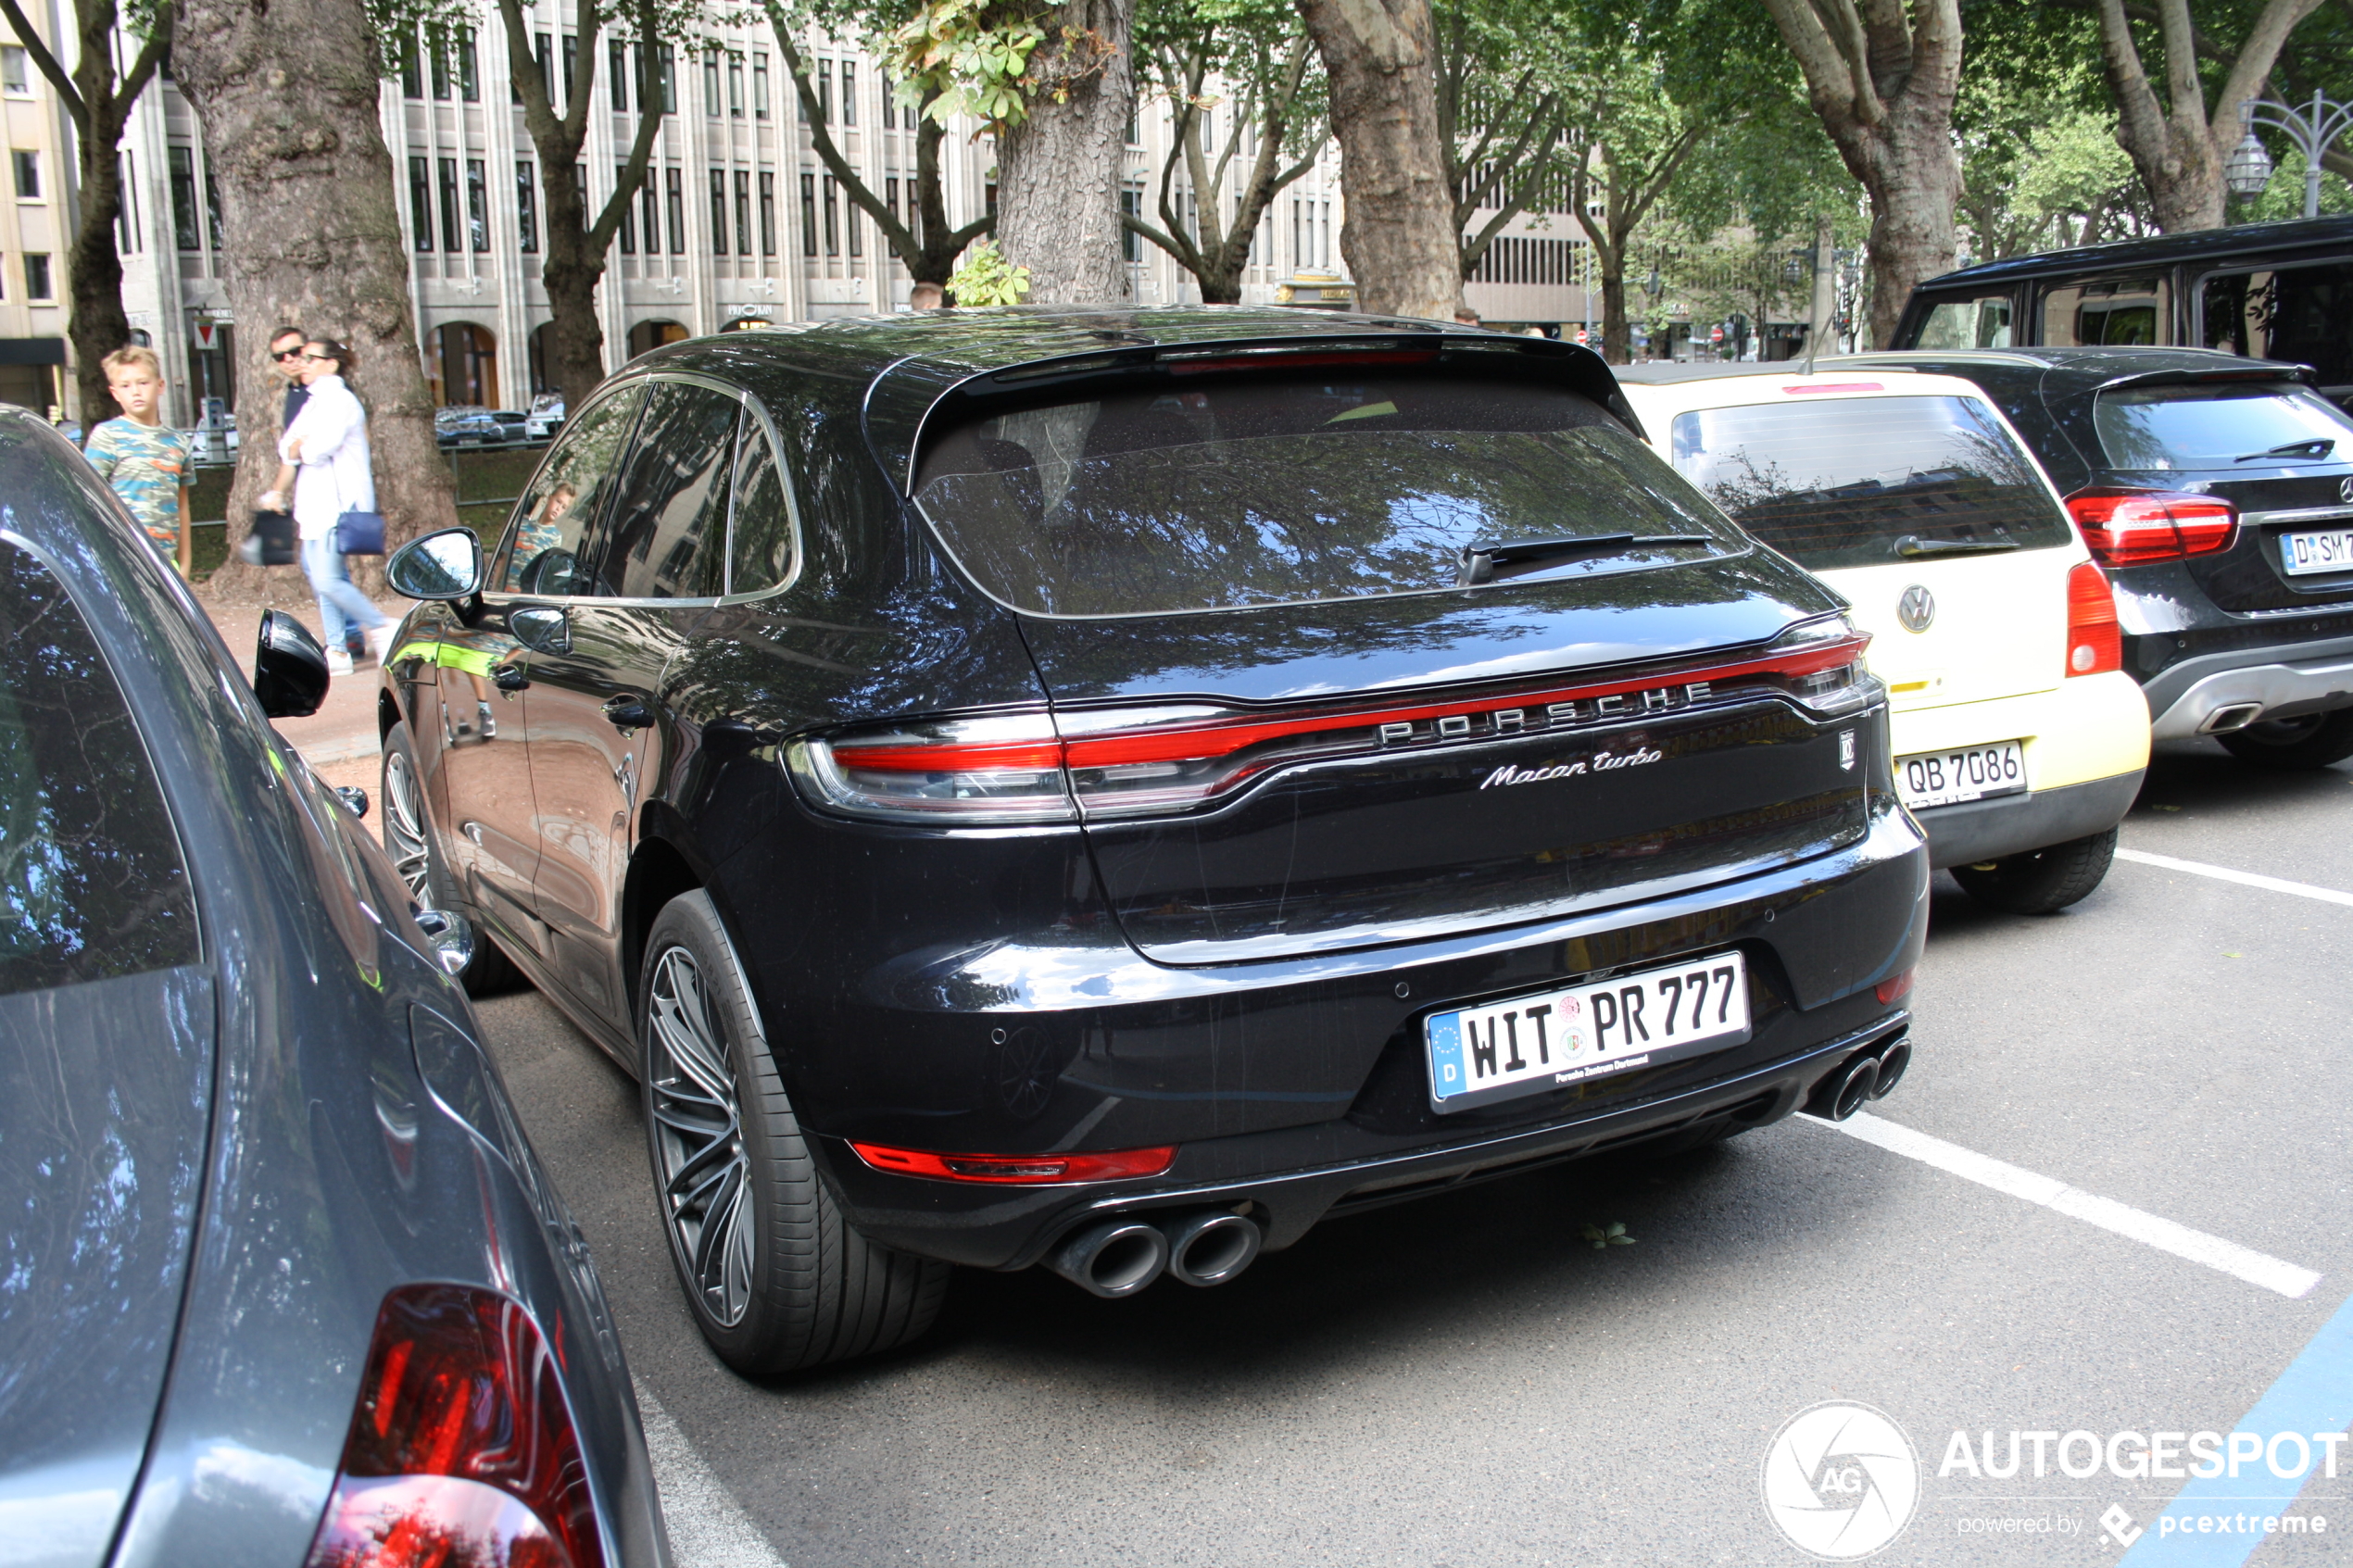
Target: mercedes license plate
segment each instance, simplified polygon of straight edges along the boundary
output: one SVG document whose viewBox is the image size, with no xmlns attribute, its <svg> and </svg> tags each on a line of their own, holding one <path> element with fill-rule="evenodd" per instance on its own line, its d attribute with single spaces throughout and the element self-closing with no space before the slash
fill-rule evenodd
<svg viewBox="0 0 2353 1568">
<path fill-rule="evenodd" d="M 1735 950 L 1487 1006 L 1431 1015 L 1424 1023 L 1432 1107 L 1441 1114 L 1536 1093 L 1596 1077 L 1654 1065 L 1740 1043 L 1750 1036 L 1750 1016 L 1743 958 Z"/>
<path fill-rule="evenodd" d="M 2290 576 L 2353 571 L 2353 528 L 2286 533 L 2279 538 L 2284 571 Z"/>
<path fill-rule="evenodd" d="M 2027 789 L 2021 741 L 2007 741 L 1901 757 L 1894 759 L 1894 770 L 1897 790 L 1906 806 L 1914 810 L 2022 792 Z"/>
</svg>

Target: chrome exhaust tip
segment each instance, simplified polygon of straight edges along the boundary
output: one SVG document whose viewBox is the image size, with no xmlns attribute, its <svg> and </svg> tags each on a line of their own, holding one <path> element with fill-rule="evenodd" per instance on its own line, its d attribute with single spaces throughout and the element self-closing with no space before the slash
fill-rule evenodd
<svg viewBox="0 0 2353 1568">
<path fill-rule="evenodd" d="M 1844 1121 L 1853 1115 L 1870 1098 L 1880 1072 L 1878 1060 L 1868 1052 L 1854 1057 L 1831 1076 L 1820 1083 L 1809 1097 L 1805 1108 L 1811 1113 L 1832 1121 Z"/>
<path fill-rule="evenodd" d="M 1907 1038 L 1899 1038 L 1886 1047 L 1878 1058 L 1876 1076 L 1869 1098 L 1874 1100 L 1883 1098 L 1894 1090 L 1908 1068 L 1912 1056 L 1912 1048 Z"/>
<path fill-rule="evenodd" d="M 1167 1265 L 1170 1245 L 1160 1229 L 1140 1220 L 1125 1219 L 1104 1222 L 1076 1234 L 1055 1248 L 1046 1260 L 1049 1268 L 1090 1293 L 1107 1299 L 1132 1296 L 1154 1281 Z"/>
<path fill-rule="evenodd" d="M 2206 718 L 2198 727 L 2199 734 L 2219 734 L 2242 729 L 2257 721 L 2264 710 L 2262 703 L 2242 702 L 2226 705 L 2216 709 Z"/>
<path fill-rule="evenodd" d="M 1238 1276 L 1256 1259 L 1265 1238 L 1257 1223 L 1229 1210 L 1207 1210 L 1164 1224 L 1168 1248 L 1167 1273 L 1189 1286 L 1205 1287 L 1225 1284 Z"/>
</svg>

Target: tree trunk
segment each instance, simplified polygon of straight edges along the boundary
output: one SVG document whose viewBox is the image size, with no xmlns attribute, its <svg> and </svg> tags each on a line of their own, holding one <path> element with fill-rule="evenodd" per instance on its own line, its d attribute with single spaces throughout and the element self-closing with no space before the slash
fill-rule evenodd
<svg viewBox="0 0 2353 1568">
<path fill-rule="evenodd" d="M 1915 0 L 1914 5 L 1881 4 L 1834 8 L 1847 21 L 1834 32 L 1825 25 L 1826 7 L 1806 0 L 1764 0 L 1784 41 L 1804 70 L 1813 106 L 1849 171 L 1863 184 L 1871 198 L 1869 333 L 1874 344 L 1887 344 L 1915 285 L 1955 264 L 1955 216 L 1962 193 L 1960 163 L 1950 128 L 1963 48 L 1958 0 Z"/>
<path fill-rule="evenodd" d="M 1327 67 L 1332 131 L 1340 144 L 1345 215 L 1340 245 L 1356 287 L 1360 310 L 1453 321 L 1463 299 L 1459 245 L 1440 133 L 1433 28 L 1429 0 L 1295 0 Z"/>
<path fill-rule="evenodd" d="M 174 75 L 196 112 L 221 195 L 228 293 L 239 331 L 245 436 L 228 512 L 233 545 L 245 532 L 254 500 L 274 476 L 280 403 L 265 358 L 271 332 L 286 323 L 346 342 L 356 357 L 345 378 L 367 409 L 379 504 L 390 546 L 457 521 L 449 468 L 438 456 L 407 285 L 408 258 L 396 213 L 390 157 L 380 132 L 374 52 L 362 0 L 189 0 L 182 8 L 173 48 Z M 254 581 L 233 553 L 220 582 Z"/>
<path fill-rule="evenodd" d="M 578 410 L 606 373 L 602 327 L 596 306 L 596 292 L 604 271 L 604 257 L 585 255 L 589 238 L 583 219 L 583 202 L 570 164 L 559 165 L 543 160 L 547 255 L 541 277 L 549 301 L 550 321 L 547 338 L 547 367 L 549 377 L 565 396 L 567 408 Z"/>
<path fill-rule="evenodd" d="M 1630 363 L 1630 336 L 1626 299 L 1622 248 L 1613 258 L 1600 268 L 1600 276 L 1603 308 L 1603 340 L 1601 351 L 1607 362 L 1617 365 Z"/>
<path fill-rule="evenodd" d="M 103 358 L 131 342 L 131 330 L 120 296 L 123 274 L 115 232 L 121 203 L 118 153 L 120 126 L 113 136 L 80 135 L 80 212 L 68 257 L 69 317 L 67 332 L 73 348 L 80 416 L 86 427 L 119 413 L 108 390 Z"/>
<path fill-rule="evenodd" d="M 999 133 L 998 245 L 1011 265 L 1029 268 L 1031 303 L 1091 306 L 1121 304 L 1130 297 L 1123 255 L 1120 201 L 1128 123 L 1135 106 L 1130 52 L 1134 0 L 1071 0 L 1029 59 L 1026 118 Z"/>
</svg>

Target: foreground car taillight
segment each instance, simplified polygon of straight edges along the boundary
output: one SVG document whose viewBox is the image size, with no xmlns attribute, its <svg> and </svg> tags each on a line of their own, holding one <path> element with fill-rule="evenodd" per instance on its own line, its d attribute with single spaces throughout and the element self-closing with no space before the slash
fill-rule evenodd
<svg viewBox="0 0 2353 1568">
<path fill-rule="evenodd" d="M 1174 1162 L 1175 1145 L 1127 1150 L 1028 1155 L 945 1154 L 899 1148 L 853 1141 L 850 1146 L 864 1162 L 877 1170 L 948 1180 L 1008 1185 L 1044 1185 L 1099 1181 L 1161 1174 Z"/>
<path fill-rule="evenodd" d="M 2204 494 L 2116 489 L 2087 489 L 2068 496 L 2067 507 L 2096 558 L 2109 567 L 2121 567 L 2219 553 L 2231 548 L 2238 521 L 2236 508 L 2228 501 Z"/>
<path fill-rule="evenodd" d="M 1698 703 L 1768 691 L 1791 697 L 1819 718 L 1838 717 L 1869 704 L 1876 689 L 1860 662 L 1869 640 L 1839 614 L 1800 622 L 1750 659 L 1580 684 L 1456 698 L 1265 711 L 1197 704 L 1095 709 L 912 722 L 798 738 L 786 748 L 786 766 L 809 800 L 846 813 L 899 822 L 975 826 L 1062 823 L 1168 814 L 1218 802 L 1247 782 L 1281 766 L 1459 742 L 1507 739 L 1667 713 Z"/>
<path fill-rule="evenodd" d="M 2068 625 L 2066 673 L 2070 677 L 2112 671 L 2121 669 L 2120 633 L 2111 586 L 2096 563 L 2083 562 L 2072 568 L 2068 580 Z"/>
<path fill-rule="evenodd" d="M 417 1285 L 390 1291 L 381 1308 L 334 1488 L 306 1568 L 603 1568 L 605 1561 L 585 1467 L 554 1360 L 535 1325 L 519 1304 L 495 1292 L 453 1285 Z"/>
</svg>

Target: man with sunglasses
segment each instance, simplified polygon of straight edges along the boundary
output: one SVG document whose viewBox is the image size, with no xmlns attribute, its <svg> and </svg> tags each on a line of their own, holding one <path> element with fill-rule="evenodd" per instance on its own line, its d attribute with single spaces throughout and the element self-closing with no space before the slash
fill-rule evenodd
<svg viewBox="0 0 2353 1568">
<path fill-rule="evenodd" d="M 284 395 L 281 430 L 290 429 L 309 395 L 303 370 L 304 345 L 308 339 L 301 326 L 283 326 L 269 341 L 270 358 L 273 372 L 287 383 Z M 367 657 L 367 646 L 363 630 L 356 620 L 347 621 L 344 652 L 352 659 Z M 282 468 L 281 477 L 273 487 L 273 496 L 291 490 L 293 476 L 291 466 Z M 283 504 L 270 507 L 272 510 L 285 509 Z"/>
</svg>

